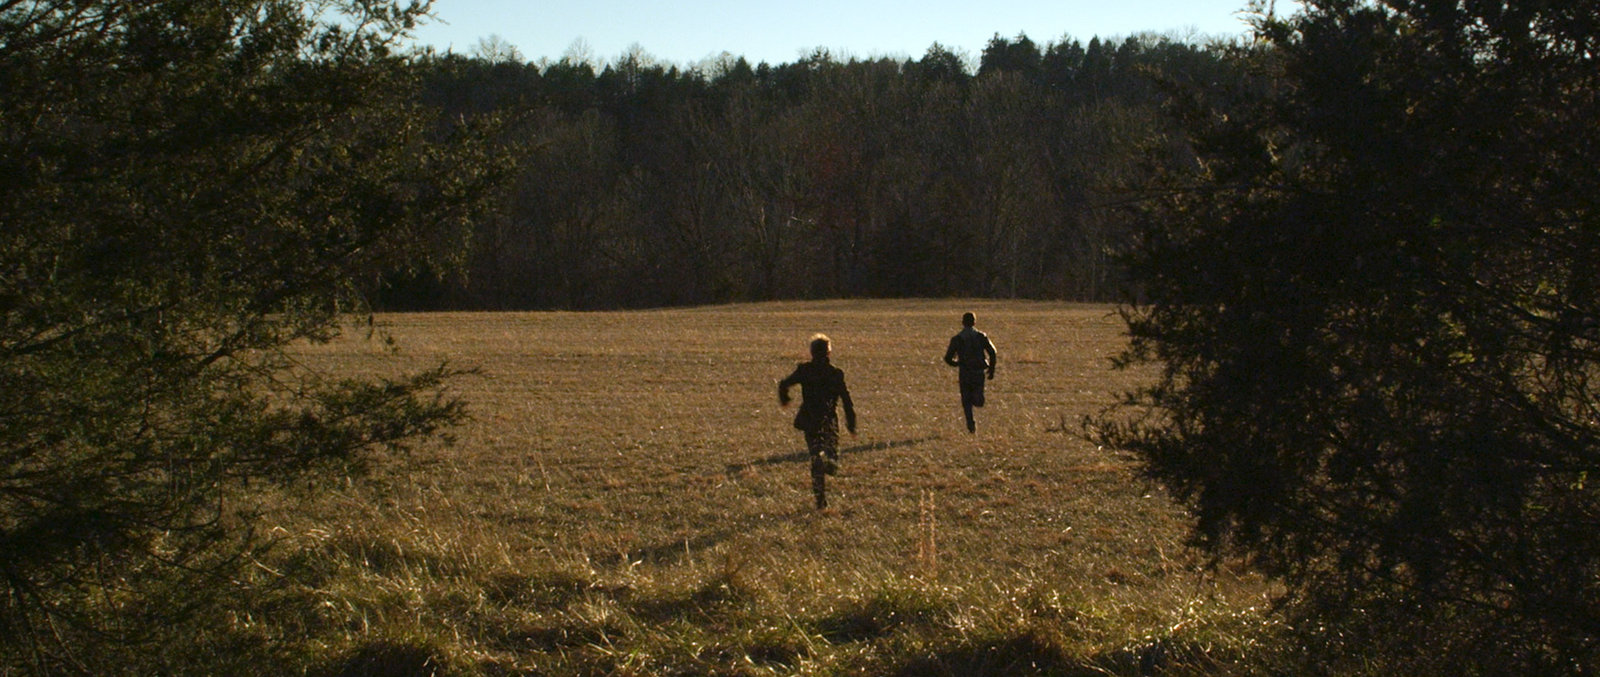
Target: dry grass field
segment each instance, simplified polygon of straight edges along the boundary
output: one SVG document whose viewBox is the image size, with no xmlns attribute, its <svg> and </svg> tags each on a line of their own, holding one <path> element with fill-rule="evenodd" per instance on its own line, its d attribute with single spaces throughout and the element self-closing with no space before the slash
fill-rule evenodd
<svg viewBox="0 0 1600 677">
<path fill-rule="evenodd" d="M 1229 567 L 1209 568 L 1183 544 L 1184 519 L 1162 492 L 1134 476 L 1131 459 L 1080 438 L 1079 419 L 1101 409 L 1138 376 L 1108 367 L 1121 345 L 1120 322 L 1109 308 L 1045 303 L 938 300 L 782 303 L 634 312 L 380 315 L 399 352 L 363 334 L 303 350 L 306 363 L 333 373 L 379 373 L 440 362 L 482 370 L 453 382 L 474 416 L 449 447 L 422 450 L 379 476 L 272 518 L 285 547 L 263 570 L 300 572 L 278 611 L 243 621 L 344 674 L 813 674 L 1214 674 L 1250 671 L 1255 647 L 1272 635 L 1263 584 Z M 803 440 L 777 402 L 775 383 L 802 360 L 812 333 L 829 333 L 861 418 L 859 436 L 841 438 L 841 471 L 829 481 L 830 509 L 813 509 Z M 1000 349 L 999 369 L 973 436 L 963 429 L 954 373 L 939 358 L 969 308 Z"/>
</svg>

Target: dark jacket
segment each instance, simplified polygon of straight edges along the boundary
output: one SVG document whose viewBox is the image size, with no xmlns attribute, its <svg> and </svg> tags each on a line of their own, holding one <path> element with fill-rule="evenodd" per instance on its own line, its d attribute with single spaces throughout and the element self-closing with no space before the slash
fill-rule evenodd
<svg viewBox="0 0 1600 677">
<path fill-rule="evenodd" d="M 964 372 L 972 371 L 977 372 L 988 370 L 992 372 L 996 363 L 997 355 L 995 348 L 986 334 L 971 327 L 967 327 L 951 338 L 944 360 L 947 364 L 958 367 Z"/>
<path fill-rule="evenodd" d="M 789 388 L 797 384 L 801 387 L 802 402 L 794 421 L 794 428 L 808 432 L 821 432 L 825 430 L 837 430 L 837 404 L 842 401 L 848 429 L 854 433 L 856 426 L 856 417 L 843 372 L 826 361 L 813 361 L 798 364 L 793 373 L 779 382 L 779 402 L 786 405 L 790 401 Z"/>
</svg>

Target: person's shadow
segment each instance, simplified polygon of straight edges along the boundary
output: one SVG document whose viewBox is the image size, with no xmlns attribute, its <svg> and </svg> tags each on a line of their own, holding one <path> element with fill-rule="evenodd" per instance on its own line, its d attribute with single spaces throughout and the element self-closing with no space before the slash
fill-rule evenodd
<svg viewBox="0 0 1600 677">
<path fill-rule="evenodd" d="M 692 557 L 694 552 L 707 549 L 745 530 L 746 525 L 738 524 L 688 538 L 676 540 L 597 558 L 596 562 L 603 566 L 625 565 L 633 562 L 676 563 L 687 557 Z M 891 441 L 870 442 L 841 449 L 840 456 L 880 451 L 915 445 L 942 438 L 937 434 L 926 437 Z M 809 460 L 809 452 L 803 450 L 791 453 L 778 454 L 747 463 L 728 464 L 725 470 L 727 474 L 733 475 L 753 467 L 779 464 L 804 462 Z M 812 513 L 808 509 L 788 518 Z"/>
<path fill-rule="evenodd" d="M 926 442 L 941 439 L 940 435 L 936 434 L 927 437 L 890 441 L 884 441 L 861 444 L 839 450 L 841 457 L 850 454 L 881 451 L 896 448 L 917 445 Z M 774 455 L 747 463 L 727 464 L 725 473 L 732 475 L 754 467 L 786 463 L 795 463 L 809 460 L 809 453 L 804 450 L 794 452 Z"/>
</svg>

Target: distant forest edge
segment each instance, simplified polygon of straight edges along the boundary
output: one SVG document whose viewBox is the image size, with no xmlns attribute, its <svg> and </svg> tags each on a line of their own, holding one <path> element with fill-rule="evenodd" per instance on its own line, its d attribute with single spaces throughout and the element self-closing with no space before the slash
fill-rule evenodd
<svg viewBox="0 0 1600 677">
<path fill-rule="evenodd" d="M 1250 87 L 1251 47 L 1144 34 L 1119 41 L 1036 43 L 1025 36 L 991 39 L 974 68 L 961 56 L 935 43 L 921 59 L 837 59 L 822 49 L 793 63 L 771 66 L 729 57 L 707 69 L 661 64 L 636 51 L 598 68 L 584 58 L 528 63 L 512 50 L 487 39 L 472 56 L 446 54 L 424 59 L 424 103 L 447 118 L 494 120 L 499 144 L 516 176 L 491 217 L 475 223 L 465 265 L 454 271 L 416 270 L 384 276 L 369 293 L 375 307 L 382 310 L 627 308 L 784 299 L 950 295 L 1095 301 L 1118 299 L 1123 277 L 1114 260 L 1141 215 L 1139 189 L 1157 175 L 1192 171 L 1196 156 L 1168 112 L 1175 103 L 1200 98 L 1217 110 Z"/>
</svg>

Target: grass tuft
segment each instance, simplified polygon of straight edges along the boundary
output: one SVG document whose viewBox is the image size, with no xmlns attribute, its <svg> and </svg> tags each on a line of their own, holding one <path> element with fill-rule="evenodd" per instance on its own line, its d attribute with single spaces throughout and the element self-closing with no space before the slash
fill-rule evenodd
<svg viewBox="0 0 1600 677">
<path fill-rule="evenodd" d="M 453 674 L 454 670 L 443 652 L 426 642 L 398 640 L 377 640 L 360 645 L 352 650 L 340 662 L 325 673 L 327 677 L 434 677 Z"/>
<path fill-rule="evenodd" d="M 926 676 L 970 677 L 1048 675 L 1078 675 L 1097 674 L 1075 661 L 1065 649 L 1049 635 L 1034 628 L 1025 628 L 1017 633 L 973 638 L 944 647 L 929 655 L 910 658 L 893 670 L 893 674 L 903 677 Z"/>
<path fill-rule="evenodd" d="M 953 602 L 941 589 L 914 579 L 890 579 L 873 588 L 864 599 L 846 601 L 843 607 L 819 619 L 816 624 L 817 631 L 824 638 L 833 643 L 846 643 L 876 639 L 910 626 L 926 625 L 934 622 L 951 608 Z"/>
</svg>

